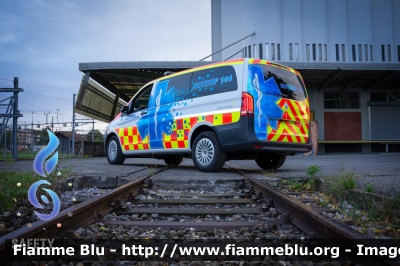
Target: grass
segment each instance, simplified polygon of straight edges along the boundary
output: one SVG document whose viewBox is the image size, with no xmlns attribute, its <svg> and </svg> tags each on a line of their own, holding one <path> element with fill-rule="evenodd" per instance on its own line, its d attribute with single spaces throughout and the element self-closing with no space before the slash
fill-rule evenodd
<svg viewBox="0 0 400 266">
<path fill-rule="evenodd" d="M 356 188 L 355 174 L 349 171 L 344 166 L 343 165 L 341 171 L 336 175 L 325 178 L 325 190 L 334 198 L 337 203 L 333 203 L 336 205 L 343 215 L 343 221 L 350 222 L 359 227 L 359 231 L 371 237 L 381 234 L 397 238 L 400 238 L 400 218 L 400 212 L 397 205 L 400 203 L 400 193 L 394 190 L 392 194 L 396 196 L 392 198 L 379 198 L 368 193 L 374 192 L 374 186 L 370 183 L 366 183 L 363 188 L 363 192 L 362 196 L 351 191 Z M 349 208 L 347 204 L 349 204 L 353 207 Z"/>
<path fill-rule="evenodd" d="M 147 165 L 149 172 L 149 173 L 151 176 L 155 175 L 155 174 L 157 171 L 157 165 Z"/>
<path fill-rule="evenodd" d="M 310 179 L 303 180 L 293 179 L 287 181 L 289 188 L 295 191 L 305 191 L 314 189 L 314 181 L 316 180 L 308 178 Z M 285 181 L 284 181 L 285 183 L 287 182 Z"/>
<path fill-rule="evenodd" d="M 347 196 L 348 190 L 355 189 L 356 185 L 355 174 L 349 171 L 343 166 L 339 174 L 333 176 L 327 177 L 325 181 L 326 183 L 326 187 L 328 194 L 332 194 L 335 198 L 342 198 Z"/>
<path fill-rule="evenodd" d="M 365 185 L 364 183 L 364 191 L 369 193 L 373 193 L 374 191 L 374 185 L 370 183 L 366 183 Z"/>
<path fill-rule="evenodd" d="M 294 180 L 289 180 L 288 183 L 289 187 L 293 190 L 298 191 L 302 190 L 303 186 L 303 184 L 296 179 L 292 179 Z"/>
<path fill-rule="evenodd" d="M 33 160 L 37 154 L 39 152 L 33 152 L 33 157 L 31 151 L 24 150 L 18 152 L 18 160 Z M 8 151 L 6 152 L 6 156 L 4 156 L 4 150 L 1 150 L 0 153 L 0 161 L 4 161 L 8 164 L 13 164 L 14 160 L 12 158 L 12 153 Z M 80 155 L 73 156 L 70 154 L 59 154 L 59 158 L 63 159 L 78 158 L 82 158 L 82 156 Z M 83 158 L 87 159 L 92 157 L 88 155 L 85 155 Z"/>
<path fill-rule="evenodd" d="M 0 193 L 0 212 L 4 212 L 9 211 L 15 207 L 21 205 L 23 201 L 27 199 L 28 195 L 27 194 L 30 186 L 36 181 L 45 179 L 51 183 L 50 189 L 58 193 L 61 185 L 59 181 L 64 179 L 72 174 L 72 170 L 67 168 L 61 169 L 57 167 L 47 178 L 38 175 L 34 172 L 24 172 L 4 171 L 0 171 L 0 190 L 3 193 Z M 38 190 L 37 195 L 43 194 L 42 190 Z M 60 175 L 57 175 L 58 171 L 60 171 Z M 36 197 L 40 200 L 40 195 Z"/>
<path fill-rule="evenodd" d="M 306 172 L 306 173 L 309 177 L 314 179 L 318 176 L 321 175 L 320 167 L 316 165 L 312 166 L 309 166 Z"/>
<path fill-rule="evenodd" d="M 276 173 L 274 173 L 272 169 L 268 170 L 261 170 L 261 173 L 266 176 L 272 178 L 277 178 L 280 176 Z"/>
<path fill-rule="evenodd" d="M 33 152 L 33 157 L 31 151 L 24 150 L 18 152 L 18 157 L 16 158 L 23 160 L 31 160 L 35 157 L 38 152 Z M 7 150 L 6 155 L 4 158 L 4 153 L 3 149 L 0 153 L 0 161 L 3 160 L 4 160 L 7 162 L 13 160 L 12 157 L 12 153 L 8 151 Z"/>
</svg>

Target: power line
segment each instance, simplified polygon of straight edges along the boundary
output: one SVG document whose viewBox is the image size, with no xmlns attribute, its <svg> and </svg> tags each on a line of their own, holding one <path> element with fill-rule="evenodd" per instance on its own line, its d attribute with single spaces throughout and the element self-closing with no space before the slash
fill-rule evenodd
<svg viewBox="0 0 400 266">
<path fill-rule="evenodd" d="M 0 78 L 1 80 L 12 81 L 14 80 L 4 79 L 5 78 Z"/>
<path fill-rule="evenodd" d="M 29 104 L 19 100 L 19 102 L 32 106 L 38 108 L 48 111 L 49 111 L 51 110 L 43 108 L 33 105 Z"/>
<path fill-rule="evenodd" d="M 13 82 L 12 84 L 5 86 L 7 85 L 0 85 L 3 86 L 6 88 L 9 88 L 13 86 Z"/>
<path fill-rule="evenodd" d="M 9 87 L 14 84 L 7 85 L 1 84 L 0 85 L 5 87 Z"/>
<path fill-rule="evenodd" d="M 24 91 L 24 92 L 37 95 L 40 96 L 50 98 L 61 100 L 69 101 L 73 101 L 72 100 L 60 98 L 48 96 L 39 94 L 26 91 Z"/>
</svg>

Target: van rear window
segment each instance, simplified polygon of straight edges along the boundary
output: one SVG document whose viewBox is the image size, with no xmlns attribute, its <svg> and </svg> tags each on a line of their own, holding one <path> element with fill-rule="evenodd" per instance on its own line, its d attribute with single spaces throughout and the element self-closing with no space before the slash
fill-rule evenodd
<svg viewBox="0 0 400 266">
<path fill-rule="evenodd" d="M 262 67 L 264 79 L 264 82 L 271 78 L 274 78 L 276 83 L 277 84 L 283 98 L 299 101 L 305 100 L 307 96 L 306 95 L 305 85 L 300 77 L 294 73 L 277 67 L 266 65 L 256 65 Z"/>
</svg>

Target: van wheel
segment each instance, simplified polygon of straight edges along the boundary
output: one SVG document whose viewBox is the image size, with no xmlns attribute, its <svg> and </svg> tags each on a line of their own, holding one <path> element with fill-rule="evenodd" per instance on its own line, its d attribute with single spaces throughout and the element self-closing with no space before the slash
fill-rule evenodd
<svg viewBox="0 0 400 266">
<path fill-rule="evenodd" d="M 125 157 L 122 152 L 121 149 L 118 138 L 116 136 L 112 136 L 109 140 L 107 146 L 107 158 L 109 163 L 112 164 L 117 164 L 117 165 L 121 164 L 125 161 Z"/>
<path fill-rule="evenodd" d="M 182 162 L 183 158 L 183 156 L 169 156 L 164 158 L 165 163 L 169 166 L 177 166 Z"/>
<path fill-rule="evenodd" d="M 258 166 L 265 170 L 276 169 L 280 168 L 284 163 L 286 159 L 286 155 L 267 155 L 265 156 L 260 157 L 254 161 L 258 164 Z"/>
<path fill-rule="evenodd" d="M 227 157 L 226 153 L 222 150 L 218 139 L 215 133 L 210 131 L 206 131 L 199 134 L 196 138 L 193 144 L 192 149 L 192 155 L 193 161 L 196 166 L 200 171 L 207 172 L 212 172 L 217 171 L 221 169 L 225 163 Z"/>
</svg>

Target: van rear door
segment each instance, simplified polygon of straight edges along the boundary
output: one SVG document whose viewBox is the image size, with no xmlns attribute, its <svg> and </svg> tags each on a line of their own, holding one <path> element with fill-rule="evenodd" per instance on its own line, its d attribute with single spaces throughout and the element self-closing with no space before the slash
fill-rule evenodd
<svg viewBox="0 0 400 266">
<path fill-rule="evenodd" d="M 249 65 L 249 78 L 248 91 L 254 98 L 254 129 L 258 139 L 264 141 L 302 143 L 308 143 L 309 106 L 305 87 L 302 78 L 295 70 L 279 65 L 264 61 L 266 64 L 257 64 Z"/>
</svg>

